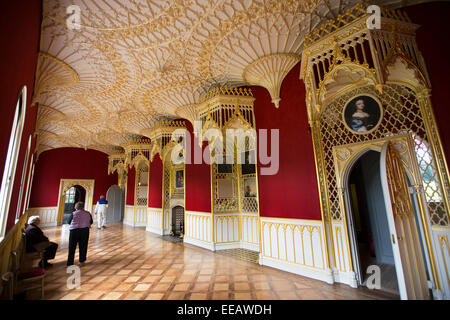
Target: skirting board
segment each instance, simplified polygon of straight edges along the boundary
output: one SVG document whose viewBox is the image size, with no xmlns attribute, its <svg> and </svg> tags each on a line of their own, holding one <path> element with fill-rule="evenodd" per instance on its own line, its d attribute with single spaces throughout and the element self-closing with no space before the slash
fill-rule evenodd
<svg viewBox="0 0 450 320">
<path fill-rule="evenodd" d="M 242 249 L 246 249 L 248 250 L 260 252 L 260 248 L 258 244 L 253 244 L 246 242 L 241 241 L 241 247 Z"/>
<path fill-rule="evenodd" d="M 358 286 L 355 273 L 353 272 L 344 272 L 336 270 L 333 270 L 333 273 L 334 281 L 340 283 L 346 284 L 352 287 L 353 288 L 357 288 Z"/>
<path fill-rule="evenodd" d="M 330 270 L 324 270 L 309 268 L 308 267 L 281 261 L 266 257 L 260 255 L 260 264 L 296 274 L 326 282 L 330 284 L 334 284 L 333 276 Z"/>
<path fill-rule="evenodd" d="M 214 244 L 209 242 L 206 242 L 195 239 L 189 238 L 189 237 L 185 235 L 183 239 L 183 242 L 186 243 L 196 246 L 198 246 L 208 250 L 215 251 Z"/>
<path fill-rule="evenodd" d="M 137 227 L 146 227 L 146 224 L 144 223 L 139 223 L 135 224 L 124 221 L 123 224 L 128 225 L 126 226 Z"/>
<path fill-rule="evenodd" d="M 162 229 L 159 229 L 147 226 L 146 229 L 147 232 L 153 233 L 159 235 L 163 235 L 163 233 Z"/>
<path fill-rule="evenodd" d="M 216 243 L 214 244 L 215 248 L 215 250 L 221 250 L 236 249 L 241 248 L 241 246 L 240 242 L 231 242 L 227 243 Z"/>
</svg>

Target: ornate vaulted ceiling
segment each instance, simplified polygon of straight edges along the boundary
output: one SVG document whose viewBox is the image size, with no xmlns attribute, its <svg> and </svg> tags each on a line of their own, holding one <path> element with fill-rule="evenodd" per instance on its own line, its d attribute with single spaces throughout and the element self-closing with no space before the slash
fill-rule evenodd
<svg viewBox="0 0 450 320">
<path fill-rule="evenodd" d="M 38 134 L 38 152 L 60 147 L 79 147 L 96 149 L 108 153 L 121 148 L 128 140 L 139 137 L 159 120 L 179 118 L 178 108 L 197 104 L 200 96 L 215 86 L 257 84 L 271 87 L 263 79 L 271 69 L 265 65 L 264 57 L 281 54 L 290 54 L 290 65 L 283 68 L 289 69 L 299 61 L 304 37 L 309 31 L 352 6 L 358 1 L 346 0 L 166 0 L 44 0 L 40 50 L 34 100 L 39 103 L 38 120 L 36 129 Z M 69 17 L 67 7 L 75 4 L 81 8 L 81 25 L 79 29 L 68 29 L 66 21 Z"/>
</svg>

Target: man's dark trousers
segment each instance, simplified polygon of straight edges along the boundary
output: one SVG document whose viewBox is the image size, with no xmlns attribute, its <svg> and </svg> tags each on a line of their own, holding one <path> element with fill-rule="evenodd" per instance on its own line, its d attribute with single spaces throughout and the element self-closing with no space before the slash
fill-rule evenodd
<svg viewBox="0 0 450 320">
<path fill-rule="evenodd" d="M 55 258 L 56 253 L 58 246 L 58 244 L 53 242 L 50 242 L 48 247 L 47 248 L 44 253 L 44 261 L 47 262 L 47 261 Z"/>
</svg>

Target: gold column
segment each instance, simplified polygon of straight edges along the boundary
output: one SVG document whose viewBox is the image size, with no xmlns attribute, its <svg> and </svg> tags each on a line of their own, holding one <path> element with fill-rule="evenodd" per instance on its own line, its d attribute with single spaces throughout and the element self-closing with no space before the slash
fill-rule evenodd
<svg viewBox="0 0 450 320">
<path fill-rule="evenodd" d="M 320 165 L 320 161 L 317 153 L 321 154 L 320 139 L 320 134 L 318 128 L 319 124 L 317 119 L 309 122 L 310 124 L 313 147 L 315 166 L 316 175 L 317 179 L 319 199 L 321 214 L 322 226 L 324 234 L 324 238 L 326 261 L 326 267 L 331 269 L 330 259 L 328 249 L 328 245 L 327 228 L 326 230 L 324 211 L 323 202 L 328 200 L 327 199 L 323 199 L 322 194 L 321 178 L 318 169 Z M 330 214 L 328 214 L 329 223 L 330 229 L 331 234 L 330 235 L 331 248 L 333 252 L 332 257 L 334 259 L 334 245 L 332 231 L 332 224 Z M 318 147 L 316 144 L 315 139 L 317 139 Z M 327 193 L 326 187 L 324 192 Z M 333 263 L 335 265 L 334 260 Z"/>
</svg>

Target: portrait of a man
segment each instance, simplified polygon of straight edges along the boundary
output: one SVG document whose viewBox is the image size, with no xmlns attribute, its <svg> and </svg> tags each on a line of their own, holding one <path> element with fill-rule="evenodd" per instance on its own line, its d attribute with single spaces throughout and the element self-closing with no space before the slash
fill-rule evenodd
<svg viewBox="0 0 450 320">
<path fill-rule="evenodd" d="M 380 105 L 373 97 L 365 95 L 361 95 L 354 98 L 348 102 L 344 109 L 344 119 L 346 124 L 348 128 L 357 133 L 366 133 L 371 131 L 377 126 L 381 119 L 382 110 Z"/>
</svg>

